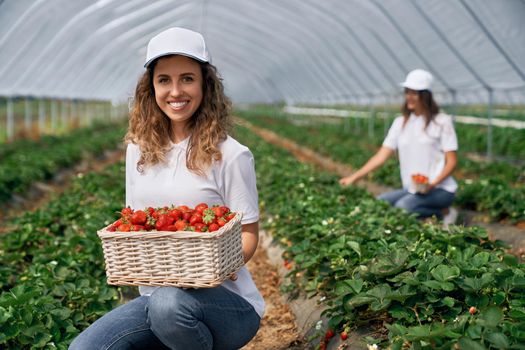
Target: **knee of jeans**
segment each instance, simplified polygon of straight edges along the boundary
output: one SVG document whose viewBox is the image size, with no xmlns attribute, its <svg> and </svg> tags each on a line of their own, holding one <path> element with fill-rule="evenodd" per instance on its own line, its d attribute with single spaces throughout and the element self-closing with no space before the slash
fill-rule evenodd
<svg viewBox="0 0 525 350">
<path fill-rule="evenodd" d="M 415 209 L 416 205 L 415 207 L 414 203 L 407 198 L 402 198 L 402 199 L 396 202 L 394 206 L 397 208 L 400 208 L 408 211 L 411 212 Z"/>
<path fill-rule="evenodd" d="M 151 295 L 148 306 L 148 314 L 151 322 L 177 322 L 178 319 L 183 318 L 186 320 L 192 317 L 191 315 L 198 309 L 192 306 L 192 299 L 181 289 L 168 287 L 170 288 L 160 288 Z"/>
<path fill-rule="evenodd" d="M 70 345 L 69 344 L 68 350 L 86 350 L 90 349 L 90 344 L 82 339 L 85 338 L 81 335 L 83 334 L 81 333 L 74 339 Z"/>
</svg>

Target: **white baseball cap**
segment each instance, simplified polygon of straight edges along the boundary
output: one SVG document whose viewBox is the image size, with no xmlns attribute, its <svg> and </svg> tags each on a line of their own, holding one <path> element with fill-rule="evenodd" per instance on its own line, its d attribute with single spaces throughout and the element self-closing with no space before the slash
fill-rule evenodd
<svg viewBox="0 0 525 350">
<path fill-rule="evenodd" d="M 431 73 L 422 69 L 415 69 L 408 73 L 404 82 L 399 84 L 404 87 L 409 89 L 418 91 L 425 90 L 431 90 L 431 86 L 433 81 L 433 77 Z"/>
<path fill-rule="evenodd" d="M 151 39 L 148 44 L 147 49 L 146 61 L 144 65 L 147 68 L 152 61 L 163 56 L 172 55 L 183 55 L 202 62 L 210 62 L 211 58 L 203 37 L 200 33 L 187 29 L 179 27 L 172 27 L 158 34 Z"/>
</svg>

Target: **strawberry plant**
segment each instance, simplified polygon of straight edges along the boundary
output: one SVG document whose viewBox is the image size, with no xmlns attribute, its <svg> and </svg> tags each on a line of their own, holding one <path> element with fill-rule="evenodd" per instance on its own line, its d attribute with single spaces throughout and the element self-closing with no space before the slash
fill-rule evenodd
<svg viewBox="0 0 525 350">
<path fill-rule="evenodd" d="M 320 298 L 325 306 L 324 315 L 329 319 L 328 328 L 340 332 L 362 326 L 384 330 L 380 346 L 388 345 L 394 349 L 409 348 L 518 348 L 525 340 L 525 307 L 522 296 L 525 291 L 525 267 L 516 257 L 505 253 L 503 242 L 490 241 L 485 231 L 476 227 L 467 228 L 457 227 L 448 232 L 435 225 L 425 225 L 406 213 L 374 199 L 363 190 L 355 187 L 341 188 L 333 175 L 316 172 L 312 167 L 298 162 L 288 153 L 267 144 L 243 129 L 240 140 L 248 145 L 257 159 L 257 169 L 261 203 L 267 216 L 264 226 L 271 232 L 275 240 L 283 243 L 284 257 L 291 265 L 289 290 L 305 291 L 309 297 Z M 326 346 L 326 338 L 320 342 Z"/>
</svg>

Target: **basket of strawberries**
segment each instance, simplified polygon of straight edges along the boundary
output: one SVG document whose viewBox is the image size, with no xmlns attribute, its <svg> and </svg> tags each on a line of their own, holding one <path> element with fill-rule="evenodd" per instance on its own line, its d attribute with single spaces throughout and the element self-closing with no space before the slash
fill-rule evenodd
<svg viewBox="0 0 525 350">
<path fill-rule="evenodd" d="M 102 242 L 108 284 L 117 285 L 129 285 L 168 286 L 202 288 L 211 288 L 219 285 L 233 273 L 239 270 L 244 264 L 241 234 L 241 213 L 231 212 L 227 206 L 209 206 L 204 202 L 193 208 L 184 205 L 159 208 L 146 208 L 142 210 L 134 210 L 128 207 L 122 209 L 118 220 L 97 232 Z"/>
<path fill-rule="evenodd" d="M 429 185 L 429 178 L 425 175 L 417 173 L 416 173 L 412 175 L 412 184 L 414 189 L 416 193 L 426 193 Z"/>
</svg>

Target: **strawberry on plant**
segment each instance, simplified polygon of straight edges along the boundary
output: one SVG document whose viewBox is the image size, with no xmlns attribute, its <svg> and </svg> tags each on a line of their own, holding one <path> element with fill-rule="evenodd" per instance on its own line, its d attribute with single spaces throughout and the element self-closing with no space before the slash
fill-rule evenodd
<svg viewBox="0 0 525 350">
<path fill-rule="evenodd" d="M 334 338 L 335 333 L 332 329 L 328 329 L 325 334 L 325 341 L 328 342 L 333 336 Z"/>
<path fill-rule="evenodd" d="M 472 316 L 473 315 L 477 312 L 477 308 L 473 306 L 469 308 L 469 312 Z"/>
<path fill-rule="evenodd" d="M 341 332 L 340 336 L 343 341 L 347 340 L 348 336 L 348 333 L 346 331 L 342 331 L 344 332 Z"/>
</svg>

